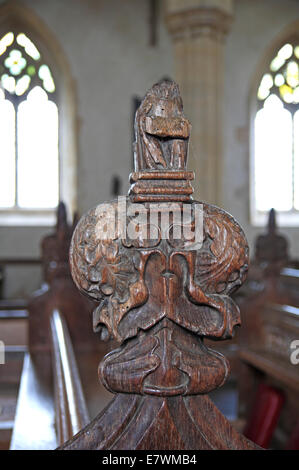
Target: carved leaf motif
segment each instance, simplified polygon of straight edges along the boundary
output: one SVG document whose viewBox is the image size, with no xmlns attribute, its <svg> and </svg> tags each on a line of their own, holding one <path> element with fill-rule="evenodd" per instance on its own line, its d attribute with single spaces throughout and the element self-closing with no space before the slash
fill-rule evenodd
<svg viewBox="0 0 299 470">
<path fill-rule="evenodd" d="M 100 302 L 95 312 L 94 321 L 94 329 L 104 328 L 103 336 L 112 335 L 120 339 L 117 329 L 119 323 L 131 308 L 143 301 L 146 293 L 139 281 L 139 274 L 134 263 L 134 249 L 128 249 L 122 245 L 121 239 L 113 240 L 101 239 L 97 231 L 96 209 L 93 209 L 82 218 L 76 228 L 70 254 L 70 259 L 74 281 L 82 292 Z M 139 295 L 135 294 L 134 285 L 139 287 Z"/>
<path fill-rule="evenodd" d="M 74 234 L 74 239 L 70 255 L 74 279 L 80 290 L 100 301 L 106 296 L 112 295 L 120 302 L 124 302 L 128 299 L 129 293 L 129 286 L 138 279 L 138 273 L 134 265 L 133 257 L 130 256 L 124 251 L 120 240 L 102 239 L 97 235 L 96 228 L 96 218 L 94 215 L 95 209 L 80 220 Z"/>
<path fill-rule="evenodd" d="M 101 291 L 104 295 L 111 295 L 111 294 L 119 300 L 119 302 L 123 302 L 127 300 L 129 292 L 129 284 L 137 280 L 137 272 L 133 264 L 133 261 L 123 254 L 120 257 L 118 245 L 116 242 L 109 241 L 104 241 L 96 248 L 98 255 L 95 259 L 95 264 L 90 264 L 88 269 L 89 275 L 89 279 L 91 283 L 90 289 L 93 290 L 93 283 L 98 283 Z"/>
<path fill-rule="evenodd" d="M 230 215 L 218 208 L 212 206 L 204 205 L 204 236 L 205 238 L 202 250 L 197 254 L 196 267 L 196 282 L 208 293 L 219 293 L 227 295 L 233 291 L 244 282 L 248 268 L 248 259 L 249 255 L 247 242 L 244 234 L 241 228 Z"/>
<path fill-rule="evenodd" d="M 101 366 L 101 377 L 104 384 L 109 391 L 116 392 L 136 393 L 162 396 L 174 396 L 182 394 L 187 395 L 207 392 L 221 385 L 228 375 L 229 365 L 222 355 L 206 348 L 201 341 L 186 330 L 181 328 L 174 322 L 164 319 L 146 334 L 141 331 L 138 337 L 127 343 L 125 347 L 109 354 Z"/>
</svg>

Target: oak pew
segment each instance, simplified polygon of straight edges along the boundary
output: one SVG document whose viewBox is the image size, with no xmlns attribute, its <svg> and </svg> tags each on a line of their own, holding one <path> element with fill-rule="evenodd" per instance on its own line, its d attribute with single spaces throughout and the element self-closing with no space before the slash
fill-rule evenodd
<svg viewBox="0 0 299 470">
<path fill-rule="evenodd" d="M 12 430 L 17 400 L 18 388 L 20 381 L 25 352 L 28 350 L 28 312 L 27 310 L 28 298 L 5 298 L 2 294 L 6 291 L 7 277 L 7 268 L 16 266 L 26 270 L 30 267 L 34 266 L 41 267 L 41 258 L 24 258 L 10 257 L 0 259 L 0 282 L 2 290 L 0 288 L 0 339 L 5 345 L 5 363 L 1 364 L 0 371 L 0 448 L 8 448 Z M 5 436 L 4 440 L 1 436 Z"/>
<path fill-rule="evenodd" d="M 20 387 L 16 417 L 11 448 L 53 449 L 64 439 L 68 438 L 79 429 L 73 428 L 69 408 L 69 398 L 65 386 L 67 382 L 62 372 L 66 370 L 72 371 L 72 381 L 75 385 L 83 382 L 81 386 L 71 388 L 78 398 L 81 394 L 80 389 L 84 388 L 88 412 L 91 416 L 107 403 L 111 395 L 98 383 L 95 367 L 99 359 L 109 350 L 109 346 L 103 346 L 100 337 L 91 333 L 93 303 L 78 292 L 71 278 L 68 261 L 68 253 L 74 225 L 68 225 L 64 203 L 60 203 L 57 212 L 57 222 L 56 231 L 42 240 L 42 258 L 45 282 L 39 290 L 33 294 L 27 305 L 29 317 L 29 351 L 25 358 Z M 35 418 L 31 434 L 27 433 L 23 423 L 30 409 Z M 61 351 L 66 351 L 69 361 L 62 361 Z M 87 414 L 83 412 L 83 418 L 78 422 L 86 424 Z M 62 340 L 58 341 L 57 329 L 59 325 Z M 63 433 L 62 429 L 67 429 L 68 434 Z M 58 319 L 54 314 L 59 311 Z M 36 433 L 36 438 L 31 437 Z"/>
<path fill-rule="evenodd" d="M 254 257 L 250 263 L 250 267 L 247 279 L 244 284 L 234 296 L 234 298 L 240 308 L 243 328 L 238 331 L 236 336 L 237 342 L 237 350 L 246 344 L 250 344 L 255 341 L 256 333 L 260 324 L 260 311 L 268 304 L 299 306 L 299 271 L 295 266 L 299 263 L 295 260 L 290 259 L 288 251 L 288 243 L 285 237 L 279 234 L 277 230 L 275 218 L 275 212 L 272 208 L 269 215 L 266 233 L 258 236 L 255 242 Z"/>
<path fill-rule="evenodd" d="M 245 434 L 252 436 L 264 435 L 261 439 L 265 445 L 280 448 L 285 447 L 289 438 L 299 419 L 299 408 L 295 397 L 298 392 L 299 378 L 299 367 L 291 363 L 292 346 L 293 342 L 299 339 L 299 270 L 295 267 L 298 263 L 289 259 L 287 242 L 284 237 L 278 234 L 275 222 L 275 213 L 272 209 L 270 213 L 267 233 L 258 237 L 255 246 L 255 258 L 252 263 L 247 281 L 240 292 L 237 301 L 240 307 L 243 326 L 238 335 L 240 364 L 238 378 L 239 400 L 239 417 L 245 424 Z M 271 422 L 270 415 L 272 412 L 273 420 L 267 430 L 261 420 L 261 416 L 255 416 L 257 407 L 261 407 L 259 413 L 265 415 L 264 422 Z"/>
<path fill-rule="evenodd" d="M 280 272 L 280 282 L 283 288 L 289 292 L 290 292 L 291 296 L 292 300 L 293 298 L 296 303 L 299 296 L 299 267 L 288 267 L 290 266 L 283 268 Z"/>
<path fill-rule="evenodd" d="M 205 346 L 206 338 L 221 340 L 231 338 L 235 326 L 240 324 L 239 309 L 229 296 L 245 279 L 248 266 L 248 246 L 242 229 L 230 215 L 217 207 L 193 201 L 191 181 L 194 177 L 193 172 L 185 170 L 191 124 L 185 117 L 178 87 L 174 82 L 165 80 L 153 86 L 147 93 L 136 113 L 135 124 L 135 171 L 130 175 L 131 186 L 128 197 L 98 206 L 83 216 L 76 227 L 71 244 L 70 259 L 73 278 L 80 291 L 99 302 L 94 314 L 94 329 L 107 338 L 112 337 L 120 343 L 120 347 L 106 355 L 99 367 L 99 376 L 105 387 L 115 395 L 114 400 L 75 436 L 59 448 L 65 450 L 94 449 L 145 449 L 149 450 L 190 449 L 255 449 L 259 448 L 235 429 L 208 397 L 208 393 L 223 385 L 229 374 L 229 364 L 223 355 Z M 175 236 L 175 224 L 187 206 L 190 217 L 182 222 L 189 235 Z M 163 216 L 169 213 L 169 203 L 172 208 L 168 226 L 163 224 Z M 153 216 L 160 213 L 152 227 L 147 219 L 150 211 Z M 136 217 L 136 212 L 146 214 L 146 219 Z M 115 217 L 118 222 L 115 232 Z"/>
<path fill-rule="evenodd" d="M 90 421 L 84 394 L 74 352 L 69 332 L 65 320 L 58 310 L 54 310 L 50 320 L 52 341 L 53 345 L 53 374 L 55 382 L 55 407 L 56 425 L 58 442 L 62 444 L 73 436 Z"/>
<path fill-rule="evenodd" d="M 239 378 L 240 415 L 247 421 L 248 426 L 254 406 L 259 406 L 260 399 L 258 390 L 262 383 L 272 388 L 274 393 L 279 393 L 283 402 L 276 412 L 277 416 L 269 432 L 269 446 L 276 448 L 285 448 L 292 433 L 299 421 L 299 407 L 298 403 L 299 381 L 299 365 L 290 359 L 295 353 L 294 346 L 299 338 L 299 308 L 289 305 L 269 304 L 264 306 L 259 312 L 259 324 L 256 330 L 255 339 L 240 348 L 240 358 L 242 362 Z M 269 395 L 269 402 L 264 404 L 264 408 L 268 407 L 269 413 L 273 413 L 273 406 L 271 412 L 271 395 Z M 262 410 L 266 414 L 266 409 Z"/>
<path fill-rule="evenodd" d="M 71 437 L 89 422 L 89 417 L 74 352 L 66 322 L 60 312 L 54 310 L 51 316 L 50 324 L 51 328 L 51 337 L 53 345 L 52 358 L 53 375 L 48 368 L 51 364 L 44 357 L 40 358 L 39 353 L 26 353 L 25 357 L 15 421 L 10 447 L 11 450 L 46 450 L 53 449 Z"/>
<path fill-rule="evenodd" d="M 1 365 L 0 372 L 0 386 L 3 384 L 15 384 L 19 383 L 21 365 L 22 353 L 27 350 L 27 341 L 28 319 L 27 303 L 22 300 L 17 301 L 5 299 L 0 301 L 0 330 L 1 334 L 0 339 L 5 345 L 5 364 Z"/>
<path fill-rule="evenodd" d="M 255 242 L 255 255 L 250 264 L 250 268 L 247 280 L 235 296 L 235 298 L 243 311 L 245 321 L 245 311 L 254 310 L 254 303 L 256 298 L 257 305 L 262 305 L 268 302 L 276 302 L 282 304 L 297 304 L 299 297 L 298 289 L 299 285 L 299 264 L 298 260 L 289 258 L 288 240 L 277 232 L 275 209 L 271 209 L 266 233 L 258 236 Z M 244 327 L 241 332 L 246 336 L 248 330 Z"/>
<path fill-rule="evenodd" d="M 246 343 L 250 342 L 252 335 L 254 338 L 259 322 L 259 312 L 262 307 L 268 303 L 288 304 L 299 305 L 299 278 L 298 261 L 290 259 L 288 251 L 288 240 L 277 232 L 276 219 L 275 209 L 270 209 L 269 214 L 268 221 L 265 233 L 258 236 L 255 241 L 254 252 L 254 257 L 250 262 L 248 274 L 247 278 L 241 288 L 231 295 L 240 308 L 242 320 L 242 328 L 235 329 L 233 340 L 223 341 L 219 346 L 219 351 L 229 358 L 232 370 L 231 379 L 235 383 L 239 375 L 240 359 L 239 353 L 240 347 Z M 208 346 L 213 343 L 207 341 Z"/>
<path fill-rule="evenodd" d="M 241 344 L 248 341 L 252 331 L 255 335 L 256 326 L 258 321 L 259 309 L 268 302 L 276 302 L 280 304 L 289 304 L 299 305 L 299 272 L 297 268 L 299 264 L 297 260 L 290 259 L 288 251 L 288 240 L 277 232 L 276 219 L 275 209 L 270 209 L 269 214 L 268 221 L 266 229 L 266 233 L 258 236 L 255 241 L 254 256 L 250 262 L 250 266 L 247 278 L 242 287 L 232 294 L 234 299 L 240 307 L 242 319 L 242 329 L 236 329 L 234 337 L 232 341 L 224 341 L 220 346 L 220 351 L 230 359 L 232 370 L 232 379 L 235 381 L 238 375 L 239 361 L 239 348 Z"/>
<path fill-rule="evenodd" d="M 28 320 L 27 303 L 22 300 L 0 299 L 0 338 L 1 342 L 0 349 L 4 343 L 5 347 L 3 352 L 4 358 L 4 363 L 2 364 L 0 359 L 0 449 L 8 449 L 11 437 L 17 400 L 18 388 L 20 380 L 24 355 L 27 350 L 27 336 Z"/>
</svg>

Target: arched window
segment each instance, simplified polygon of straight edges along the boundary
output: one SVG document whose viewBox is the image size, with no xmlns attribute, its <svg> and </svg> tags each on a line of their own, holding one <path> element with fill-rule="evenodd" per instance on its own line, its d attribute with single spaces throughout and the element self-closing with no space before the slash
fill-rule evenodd
<svg viewBox="0 0 299 470">
<path fill-rule="evenodd" d="M 270 60 L 257 88 L 255 99 L 256 103 L 253 127 L 252 164 L 252 206 L 251 211 L 253 224 L 263 223 L 263 216 L 272 208 L 276 208 L 281 225 L 299 225 L 299 38 L 295 37 L 279 46 Z"/>
<path fill-rule="evenodd" d="M 30 209 L 49 209 L 57 206 L 59 195 L 58 132 L 58 109 L 56 103 L 56 88 L 50 68 L 45 62 L 38 49 L 28 36 L 22 32 L 15 32 L 9 31 L 0 40 L 0 82 L 2 89 L 0 93 L 0 127 L 3 131 L 0 146 L 1 157 L 0 164 L 0 208 Z"/>
<path fill-rule="evenodd" d="M 63 200 L 69 208 L 68 212 L 73 213 L 77 208 L 77 149 L 75 99 L 75 89 L 67 59 L 57 39 L 42 21 L 32 10 L 23 5 L 13 2 L 7 2 L 0 5 L 0 225 L 52 225 L 55 221 L 55 212 L 58 201 Z"/>
</svg>

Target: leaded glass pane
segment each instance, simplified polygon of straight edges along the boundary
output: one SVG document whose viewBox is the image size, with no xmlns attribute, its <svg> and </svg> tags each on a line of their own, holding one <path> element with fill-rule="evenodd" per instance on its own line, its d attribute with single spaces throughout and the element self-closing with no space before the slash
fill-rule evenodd
<svg viewBox="0 0 299 470">
<path fill-rule="evenodd" d="M 27 54 L 35 60 L 39 60 L 40 58 L 40 54 L 38 50 L 31 40 L 23 33 L 19 33 L 17 37 L 17 43 L 22 46 L 23 46 Z"/>
<path fill-rule="evenodd" d="M 275 95 L 271 95 L 266 101 L 263 108 L 257 113 L 255 121 L 255 181 L 256 209 L 259 211 L 268 211 L 273 207 L 278 210 L 287 211 L 292 209 L 292 120 L 292 114 L 284 108 L 282 103 Z"/>
<path fill-rule="evenodd" d="M 22 56 L 22 53 L 18 50 L 14 49 L 10 51 L 9 56 L 5 59 L 4 64 L 9 70 L 10 74 L 15 75 L 19 75 L 22 71 L 26 65 L 27 63 L 26 59 Z"/>
<path fill-rule="evenodd" d="M 299 210 L 299 110 L 295 113 L 294 118 L 294 203 L 295 209 Z"/>
<path fill-rule="evenodd" d="M 269 63 L 269 69 L 265 71 L 257 91 L 258 104 L 259 110 L 256 115 L 255 124 L 255 152 L 254 163 L 255 173 L 254 177 L 255 183 L 255 206 L 258 211 L 267 211 L 273 207 L 277 210 L 284 211 L 290 211 L 299 210 L 299 92 L 299 40 L 293 40 L 283 45 Z"/>
<path fill-rule="evenodd" d="M 49 101 L 45 92 L 39 87 L 35 87 L 28 95 L 27 100 L 22 102 L 18 109 L 17 117 L 19 137 L 18 140 L 18 203 L 20 207 L 27 208 L 40 208 L 55 207 L 58 202 L 58 114 L 57 107 L 54 102 Z"/>
<path fill-rule="evenodd" d="M 269 72 L 265 73 L 261 80 L 257 94 L 257 99 L 263 102 L 271 93 L 275 93 L 282 98 L 283 101 L 287 104 L 295 104 L 299 103 L 299 65 L 298 61 L 299 53 L 299 46 L 294 46 L 288 43 L 281 47 L 277 54 L 270 63 L 269 68 Z"/>
<path fill-rule="evenodd" d="M 265 74 L 262 79 L 261 82 L 258 92 L 258 98 L 262 100 L 266 99 L 269 96 L 270 92 L 271 87 L 272 89 L 273 83 L 273 79 L 271 75 L 272 74 Z"/>
<path fill-rule="evenodd" d="M 14 34 L 11 32 L 9 32 L 3 36 L 0 41 L 0 55 L 1 55 L 5 52 L 6 52 L 7 47 L 8 47 L 13 43 L 14 39 Z"/>
<path fill-rule="evenodd" d="M 50 68 L 44 61 L 40 51 L 27 35 L 22 32 L 8 32 L 0 40 L 0 84 L 3 90 L 0 89 L 0 116 L 1 138 L 0 207 L 38 208 L 51 208 L 57 206 L 59 193 L 58 125 L 58 109 L 55 103 L 56 91 L 54 79 Z M 51 101 L 47 99 L 51 94 Z"/>
<path fill-rule="evenodd" d="M 0 118 L 1 140 L 0 165 L 0 207 L 13 207 L 15 203 L 15 112 L 13 104 L 9 101 L 4 99 L 4 94 L 2 90 L 0 90 Z"/>
<path fill-rule="evenodd" d="M 55 93 L 55 85 L 52 73 L 48 65 L 42 62 L 41 54 L 33 42 L 23 32 L 17 33 L 9 32 L 0 39 L 0 81 L 3 88 L 12 95 L 20 96 L 19 103 L 21 98 L 26 99 L 26 94 L 30 87 L 39 86 L 43 88 L 48 93 Z M 26 79 L 21 81 L 17 87 L 17 80 L 22 79 L 26 75 Z M 29 82 L 28 75 L 30 77 L 31 85 Z M 25 83 L 29 85 L 26 88 Z"/>
</svg>

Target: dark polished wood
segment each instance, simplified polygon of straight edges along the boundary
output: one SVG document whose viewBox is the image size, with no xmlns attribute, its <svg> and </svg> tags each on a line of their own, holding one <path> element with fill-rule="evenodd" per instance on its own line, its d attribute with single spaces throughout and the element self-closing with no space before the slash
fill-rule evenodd
<svg viewBox="0 0 299 470">
<path fill-rule="evenodd" d="M 42 257 L 42 262 L 44 277 L 44 283 L 41 288 L 32 295 L 28 302 L 29 324 L 29 349 L 31 352 L 44 351 L 50 352 L 52 348 L 50 330 L 49 326 L 52 313 L 55 309 L 59 310 L 63 315 L 67 322 L 70 333 L 75 350 L 88 350 L 99 349 L 102 347 L 98 337 L 91 334 L 93 302 L 80 294 L 76 288 L 70 275 L 69 262 L 69 248 L 73 231 L 76 221 L 75 219 L 72 225 L 68 224 L 65 205 L 61 202 L 58 207 L 57 214 L 57 223 L 55 231 L 51 234 L 43 238 L 41 245 Z"/>
<path fill-rule="evenodd" d="M 234 297 L 240 308 L 242 317 L 243 327 L 238 334 L 239 344 L 243 346 L 246 344 L 254 345 L 258 336 L 256 333 L 260 328 L 261 312 L 267 304 L 274 304 L 299 306 L 299 272 L 295 267 L 297 262 L 290 259 L 288 251 L 288 243 L 285 237 L 279 234 L 276 226 L 275 217 L 275 211 L 272 209 L 269 213 L 269 219 L 266 233 L 258 236 L 255 242 L 255 255 L 250 264 L 250 268 L 248 277 L 245 283 L 239 291 Z"/>
<path fill-rule="evenodd" d="M 99 367 L 100 378 L 107 389 L 116 395 L 110 405 L 73 438 L 60 448 L 67 449 L 257 449 L 254 444 L 236 431 L 208 397 L 207 393 L 222 385 L 229 375 L 229 364 L 225 356 L 205 346 L 205 338 L 219 340 L 231 338 L 235 326 L 240 324 L 239 309 L 230 296 L 245 280 L 248 267 L 248 245 L 241 227 L 228 213 L 214 206 L 193 201 L 191 181 L 194 175 L 185 169 L 191 125 L 184 115 L 182 102 L 177 85 L 171 81 L 163 81 L 153 86 L 146 95 L 136 113 L 135 128 L 135 171 L 131 176 L 131 189 L 127 198 L 96 207 L 83 216 L 76 227 L 71 244 L 70 259 L 73 278 L 80 291 L 98 302 L 93 321 L 95 331 L 99 332 L 104 340 L 112 337 L 120 343 L 120 347 L 106 355 Z M 190 218 L 182 224 L 189 229 L 190 237 L 174 235 L 175 225 L 183 214 L 184 202 L 190 210 Z M 147 215 L 160 213 L 155 226 L 140 221 L 137 214 L 142 210 Z M 174 203 L 166 237 L 162 216 L 169 213 L 168 203 Z M 115 221 L 115 213 L 118 221 L 116 234 L 105 238 L 104 234 Z M 196 218 L 202 216 L 203 224 Z"/>
<path fill-rule="evenodd" d="M 98 410 L 103 408 L 112 396 L 97 380 L 96 365 L 98 361 L 109 349 L 109 345 L 103 345 L 98 335 L 91 333 L 93 302 L 78 292 L 70 275 L 69 262 L 69 247 L 76 219 L 72 225 L 68 225 L 64 203 L 60 203 L 57 213 L 57 223 L 56 230 L 42 240 L 42 253 L 44 276 L 44 284 L 31 298 L 28 303 L 29 325 L 29 352 L 25 357 L 21 378 L 16 416 L 11 449 L 53 449 L 70 437 L 89 422 L 89 415 L 93 418 Z M 23 424 L 31 413 L 33 418 L 30 422 L 30 426 Z M 59 318 L 55 320 L 53 313 L 59 311 Z M 82 388 L 86 399 L 86 405 L 84 401 Z M 13 321 L 11 314 L 8 321 Z M 18 315 L 14 321 L 19 320 Z"/>
<path fill-rule="evenodd" d="M 10 445 L 10 450 L 46 450 L 55 448 L 58 444 L 55 427 L 55 408 L 53 396 L 53 388 L 50 356 L 43 353 L 26 353 L 24 361 L 18 396 L 18 400 L 12 437 Z"/>
<path fill-rule="evenodd" d="M 255 399 L 259 385 L 265 383 L 280 391 L 284 397 L 284 401 L 276 428 L 273 434 L 270 446 L 280 449 L 285 447 L 299 419 L 299 408 L 298 401 L 299 381 L 298 364 L 291 363 L 291 354 L 295 351 L 290 345 L 299 338 L 299 307 L 275 304 L 266 304 L 259 312 L 259 322 L 255 331 L 254 339 L 241 347 L 239 352 L 241 363 L 238 379 L 239 399 L 239 415 L 245 422 L 249 420 L 256 404 Z"/>
<path fill-rule="evenodd" d="M 25 266 L 34 265 L 41 265 L 42 263 L 42 259 L 36 258 L 0 258 L 0 266 L 11 265 L 27 265 Z"/>
<path fill-rule="evenodd" d="M 67 325 L 65 320 L 59 311 L 55 310 L 52 314 L 50 322 L 51 328 L 53 347 L 53 374 L 55 382 L 56 424 L 58 438 L 58 442 L 61 444 L 72 437 L 90 421 L 84 394 L 74 352 Z"/>
<path fill-rule="evenodd" d="M 291 364 L 292 342 L 299 338 L 299 271 L 296 267 L 298 262 L 289 258 L 287 239 L 278 233 L 275 220 L 275 212 L 272 208 L 269 214 L 268 226 L 265 234 L 258 236 L 255 243 L 255 256 L 251 263 L 247 281 L 235 297 L 240 307 L 243 326 L 237 335 L 239 356 L 238 371 L 239 406 L 239 416 L 244 422 L 248 421 L 256 405 L 255 398 L 259 385 L 264 382 L 282 392 L 285 397 L 278 423 L 272 438 L 271 445 L 277 448 L 283 448 L 292 432 L 299 418 L 299 409 L 298 402 L 295 398 L 298 393 L 299 380 L 298 365 Z"/>
</svg>

